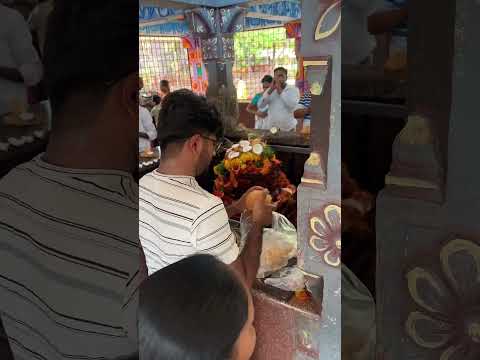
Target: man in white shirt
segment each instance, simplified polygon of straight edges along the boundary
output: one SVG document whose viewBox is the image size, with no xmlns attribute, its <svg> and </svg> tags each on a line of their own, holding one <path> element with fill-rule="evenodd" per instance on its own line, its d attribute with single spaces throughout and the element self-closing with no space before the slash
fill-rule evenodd
<svg viewBox="0 0 480 360">
<path fill-rule="evenodd" d="M 162 159 L 158 169 L 142 177 L 139 186 L 139 227 L 140 239 L 145 255 L 149 274 L 195 253 L 207 253 L 215 256 L 232 267 L 249 286 L 253 284 L 258 270 L 260 253 L 262 246 L 262 227 L 271 223 L 272 208 L 264 203 L 268 191 L 263 189 L 263 195 L 258 199 L 251 215 L 253 223 L 244 249 L 240 255 L 235 236 L 230 229 L 229 217 L 244 211 L 246 195 L 227 209 L 219 198 L 202 189 L 195 178 L 206 170 L 219 147 L 219 143 L 223 136 L 223 125 L 218 111 L 203 98 L 188 90 L 179 90 L 171 93 L 163 99 L 160 115 L 162 121 L 159 130 L 162 153 Z"/>
<path fill-rule="evenodd" d="M 293 131 L 296 129 L 297 121 L 294 116 L 294 111 L 296 108 L 300 98 L 299 90 L 295 86 L 287 85 L 288 72 L 284 67 L 279 67 L 274 70 L 274 80 L 269 89 L 265 91 L 262 98 L 259 102 L 258 108 L 263 108 L 268 106 L 268 115 L 266 119 L 264 119 L 264 129 L 271 129 L 273 126 L 283 131 Z"/>
<path fill-rule="evenodd" d="M 157 131 L 155 127 L 153 119 L 149 111 L 144 106 L 139 106 L 139 151 L 140 153 L 151 148 L 151 142 L 157 138 Z"/>
<path fill-rule="evenodd" d="M 15 10 L 5 6 L 0 3 L 0 106 L 0 116 L 9 112 L 21 110 L 25 110 L 27 106 L 27 87 L 35 85 L 39 83 L 42 77 L 42 66 L 38 55 L 33 45 L 32 38 L 27 23 L 21 14 Z"/>
<path fill-rule="evenodd" d="M 139 105 L 139 153 L 140 153 L 151 148 L 151 142 L 157 138 L 157 133 L 153 119 L 151 114 L 148 109 L 141 105 Z M 144 84 L 142 77 L 139 77 L 139 82 L 140 90 L 143 90 Z M 140 98 L 138 102 L 141 102 Z"/>
<path fill-rule="evenodd" d="M 137 142 L 138 102 L 138 4 L 130 1 L 103 0 L 92 7 L 92 1 L 55 0 L 56 6 L 52 13 L 45 55 L 45 70 L 48 81 L 53 113 L 52 129 L 47 150 L 33 160 L 15 168 L 0 181 L 0 315 L 15 360 L 32 359 L 64 360 L 71 359 L 125 359 L 138 354 L 137 326 L 138 286 L 147 273 L 138 238 L 138 188 L 131 174 L 138 168 Z"/>
</svg>

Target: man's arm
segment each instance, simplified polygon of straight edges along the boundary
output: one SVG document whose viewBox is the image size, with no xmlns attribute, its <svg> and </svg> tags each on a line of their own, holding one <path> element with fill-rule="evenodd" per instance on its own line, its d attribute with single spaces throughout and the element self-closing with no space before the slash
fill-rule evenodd
<svg viewBox="0 0 480 360">
<path fill-rule="evenodd" d="M 239 257 L 230 265 L 239 275 L 245 282 L 250 289 L 252 287 L 256 279 L 260 263 L 260 259 L 263 242 L 263 227 L 271 224 L 273 206 L 267 204 L 263 201 L 259 200 L 256 204 L 252 212 L 252 226 L 248 234 L 245 246 Z"/>
<path fill-rule="evenodd" d="M 270 102 L 270 96 L 277 88 L 276 82 L 274 80 L 273 82 L 269 89 L 266 90 L 261 98 L 257 104 L 258 108 L 263 108 L 267 106 Z"/>
<path fill-rule="evenodd" d="M 140 115 L 144 131 L 145 132 L 141 132 L 141 134 L 146 134 L 149 140 L 155 140 L 157 137 L 157 131 L 154 125 L 153 120 L 153 119 L 147 109 L 142 109 L 141 113 Z M 140 134 L 139 132 L 139 136 L 142 137 Z"/>
<path fill-rule="evenodd" d="M 241 198 L 234 202 L 226 208 L 227 213 L 229 218 L 230 218 L 239 214 L 243 212 L 246 208 L 246 199 L 249 193 L 253 191 L 265 191 L 265 194 L 268 194 L 268 190 L 260 186 L 254 186 L 250 188 L 241 196 Z"/>
<path fill-rule="evenodd" d="M 250 288 L 252 287 L 256 279 L 260 263 L 260 258 L 263 242 L 263 227 L 259 224 L 254 223 L 248 235 L 244 249 L 240 255 L 230 266 L 245 282 L 246 285 Z"/>
<path fill-rule="evenodd" d="M 253 103 L 249 103 L 246 108 L 247 112 L 251 113 L 252 114 L 256 114 L 257 110 L 258 112 L 258 108 L 257 106 L 252 104 Z"/>
<path fill-rule="evenodd" d="M 280 95 L 280 98 L 284 104 L 288 111 L 292 111 L 293 112 L 297 106 L 298 103 L 300 98 L 298 89 L 293 87 L 291 87 L 282 91 Z"/>
</svg>

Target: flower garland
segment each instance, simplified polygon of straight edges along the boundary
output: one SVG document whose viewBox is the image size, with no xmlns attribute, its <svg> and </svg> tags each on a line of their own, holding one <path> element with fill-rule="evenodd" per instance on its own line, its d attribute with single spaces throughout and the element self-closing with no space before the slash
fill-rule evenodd
<svg viewBox="0 0 480 360">
<path fill-rule="evenodd" d="M 273 201 L 279 206 L 291 200 L 296 191 L 295 186 L 291 184 L 286 175 L 281 168 L 281 161 L 276 158 L 274 150 L 268 145 L 260 139 L 254 139 L 250 140 L 243 140 L 229 148 L 226 152 L 224 160 L 214 167 L 214 172 L 216 176 L 214 187 L 214 194 L 222 199 L 226 205 L 231 204 L 234 200 L 240 198 L 251 186 L 261 186 L 267 188 L 270 192 Z"/>
</svg>

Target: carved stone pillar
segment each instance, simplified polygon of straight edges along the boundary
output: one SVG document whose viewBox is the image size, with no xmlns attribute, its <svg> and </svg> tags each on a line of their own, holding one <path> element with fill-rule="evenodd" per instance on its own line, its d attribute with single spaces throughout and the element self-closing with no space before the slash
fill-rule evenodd
<svg viewBox="0 0 480 360">
<path fill-rule="evenodd" d="M 377 203 L 377 347 L 386 359 L 480 359 L 480 223 L 477 218 L 480 211 L 480 171 L 478 165 L 480 123 L 474 120 L 478 112 L 476 88 L 480 80 L 478 69 L 480 51 L 476 37 L 480 29 L 480 3 L 474 0 L 459 0 L 455 2 L 435 2 L 435 16 L 431 16 L 431 2 L 409 2 L 409 105 L 412 116 L 394 144 L 392 169 L 387 179 L 387 186 L 380 194 Z"/>
<path fill-rule="evenodd" d="M 306 87 L 312 94 L 311 142 L 312 152 L 305 165 L 305 171 L 298 192 L 299 266 L 307 273 L 317 278 L 316 283 L 323 282 L 323 298 L 321 319 L 315 335 L 319 344 L 319 359 L 340 359 L 341 329 L 341 173 L 341 89 L 340 16 L 340 1 L 332 0 L 324 0 L 319 3 L 315 1 L 302 1 L 302 34 L 301 55 L 304 60 L 305 78 Z"/>
<path fill-rule="evenodd" d="M 245 9 L 240 7 L 214 8 L 209 8 L 204 7 L 187 12 L 187 17 L 194 37 L 200 39 L 205 66 L 208 74 L 208 82 L 207 97 L 215 102 L 223 116 L 225 123 L 225 127 L 227 131 L 236 128 L 238 117 L 238 108 L 236 91 L 233 81 L 232 73 L 234 58 L 234 43 L 233 36 L 234 32 L 239 31 L 243 29 L 243 18 L 245 13 Z"/>
</svg>

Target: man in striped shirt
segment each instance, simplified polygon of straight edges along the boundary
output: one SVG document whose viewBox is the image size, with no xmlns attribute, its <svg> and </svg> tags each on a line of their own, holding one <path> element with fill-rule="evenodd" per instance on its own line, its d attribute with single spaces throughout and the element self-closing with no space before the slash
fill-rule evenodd
<svg viewBox="0 0 480 360">
<path fill-rule="evenodd" d="M 307 130 L 310 126 L 311 120 L 311 91 L 306 90 L 300 99 L 298 106 L 294 113 L 295 118 L 299 119 L 297 126 L 297 131 Z"/>
<path fill-rule="evenodd" d="M 207 169 L 215 153 L 219 148 L 218 144 L 223 134 L 223 127 L 218 111 L 204 99 L 187 90 L 179 90 L 171 93 L 164 98 L 160 115 L 162 125 L 159 130 L 162 152 L 162 158 L 159 168 L 140 179 L 139 208 L 139 230 L 148 268 L 149 274 L 195 253 L 208 253 L 214 255 L 234 268 L 248 285 L 253 284 L 257 274 L 262 243 L 262 227 L 271 223 L 272 208 L 265 204 L 266 190 L 252 211 L 253 224 L 244 249 L 241 254 L 229 225 L 229 217 L 242 212 L 245 208 L 245 195 L 229 209 L 225 209 L 221 199 L 209 193 L 200 187 L 195 178 Z"/>
<path fill-rule="evenodd" d="M 146 274 L 138 237 L 138 188 L 131 175 L 138 165 L 137 153 L 138 143 L 138 3 L 125 0 L 80 1 L 56 0 L 50 23 L 45 52 L 45 67 L 53 109 L 52 130 L 47 150 L 33 160 L 14 169 L 0 181 L 0 314 L 14 360 L 125 359 L 138 356 L 136 323 L 138 300 L 137 287 Z"/>
</svg>

